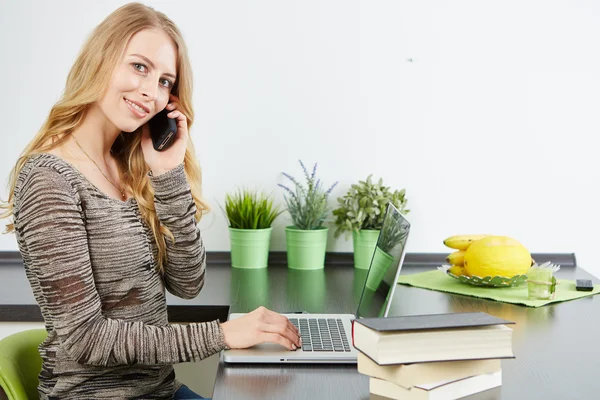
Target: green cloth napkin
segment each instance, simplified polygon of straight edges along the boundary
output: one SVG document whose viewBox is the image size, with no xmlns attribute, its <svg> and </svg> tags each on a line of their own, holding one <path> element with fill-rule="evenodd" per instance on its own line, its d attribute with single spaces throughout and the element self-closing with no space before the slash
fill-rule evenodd
<svg viewBox="0 0 600 400">
<path fill-rule="evenodd" d="M 550 303 L 566 301 L 593 295 L 600 293 L 600 285 L 594 285 L 593 291 L 586 292 L 582 291 L 576 291 L 575 286 L 575 281 L 567 280 L 557 279 L 556 294 L 555 299 L 551 300 L 528 300 L 528 293 L 527 284 L 508 288 L 491 288 L 475 286 L 463 283 L 456 279 L 439 270 L 435 270 L 415 274 L 403 275 L 399 277 L 398 283 L 416 287 L 494 300 L 502 302 L 525 305 L 531 307 L 539 307 Z"/>
</svg>

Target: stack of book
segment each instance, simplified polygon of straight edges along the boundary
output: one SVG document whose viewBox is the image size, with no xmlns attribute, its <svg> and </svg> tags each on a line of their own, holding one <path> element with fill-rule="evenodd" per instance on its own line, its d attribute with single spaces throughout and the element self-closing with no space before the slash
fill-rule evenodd
<svg viewBox="0 0 600 400">
<path fill-rule="evenodd" d="M 358 350 L 358 371 L 370 377 L 370 393 L 393 399 L 404 400 L 420 399 L 437 400 L 456 399 L 500 386 L 502 382 L 501 359 L 514 358 L 512 347 L 512 329 L 506 325 L 514 323 L 481 312 L 473 313 L 457 313 L 381 318 L 368 318 L 353 320 L 352 337 L 354 347 Z"/>
</svg>

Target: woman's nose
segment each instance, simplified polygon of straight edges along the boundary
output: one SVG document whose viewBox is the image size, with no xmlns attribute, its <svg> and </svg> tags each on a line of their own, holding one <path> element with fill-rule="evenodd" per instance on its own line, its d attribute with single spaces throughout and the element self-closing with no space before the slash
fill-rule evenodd
<svg viewBox="0 0 600 400">
<path fill-rule="evenodd" d="M 141 84 L 141 85 L 140 89 L 143 96 L 150 101 L 155 101 L 157 97 L 158 85 L 156 84 L 152 84 L 153 80 L 149 79 L 144 79 Z"/>
</svg>

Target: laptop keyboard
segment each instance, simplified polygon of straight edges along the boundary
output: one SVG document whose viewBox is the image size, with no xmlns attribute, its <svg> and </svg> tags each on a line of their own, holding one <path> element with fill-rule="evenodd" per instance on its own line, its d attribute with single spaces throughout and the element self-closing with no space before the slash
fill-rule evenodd
<svg viewBox="0 0 600 400">
<path fill-rule="evenodd" d="M 289 318 L 292 323 L 299 329 L 302 341 L 302 350 L 316 352 L 350 352 L 350 346 L 344 328 L 343 324 L 341 319 L 331 318 Z"/>
</svg>

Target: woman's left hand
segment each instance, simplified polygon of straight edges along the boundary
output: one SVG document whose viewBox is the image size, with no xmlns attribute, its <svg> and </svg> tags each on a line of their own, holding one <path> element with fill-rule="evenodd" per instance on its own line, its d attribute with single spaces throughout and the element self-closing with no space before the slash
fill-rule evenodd
<svg viewBox="0 0 600 400">
<path fill-rule="evenodd" d="M 148 125 L 148 123 L 144 124 L 142 128 L 142 140 L 141 144 L 144 157 L 154 176 L 165 173 L 181 164 L 184 160 L 185 153 L 189 139 L 188 125 L 186 116 L 178 110 L 179 100 L 175 95 L 171 94 L 169 102 L 165 108 L 170 111 L 168 115 L 169 118 L 175 118 L 177 123 L 177 133 L 171 145 L 166 149 L 162 151 L 156 151 L 153 146 Z"/>
</svg>

